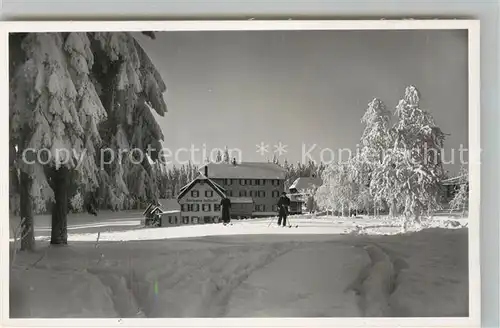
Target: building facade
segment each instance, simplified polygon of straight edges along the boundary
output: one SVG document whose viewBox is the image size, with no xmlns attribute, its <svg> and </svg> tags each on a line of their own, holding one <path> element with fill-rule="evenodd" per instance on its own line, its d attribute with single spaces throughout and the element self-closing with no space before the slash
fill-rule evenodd
<svg viewBox="0 0 500 328">
<path fill-rule="evenodd" d="M 234 161 L 231 163 L 209 163 L 200 168 L 200 173 L 208 177 L 218 185 L 222 187 L 227 196 L 231 199 L 236 200 L 241 199 L 240 204 L 245 200 L 246 207 L 251 202 L 253 207 L 251 217 L 259 217 L 276 215 L 277 211 L 277 203 L 280 196 L 284 189 L 286 170 L 273 163 L 247 162 L 237 163 Z"/>
<path fill-rule="evenodd" d="M 215 223 L 220 222 L 221 211 L 220 204 L 225 195 L 223 189 L 211 180 L 203 176 L 199 176 L 181 189 L 177 198 L 180 205 L 180 212 L 181 224 L 196 224 Z"/>
<path fill-rule="evenodd" d="M 309 177 L 300 177 L 295 180 L 289 188 L 289 192 L 288 196 L 291 200 L 290 209 L 290 214 L 302 214 L 304 210 L 314 211 L 314 204 L 315 200 L 312 198 L 311 191 L 316 189 L 322 185 L 323 183 L 322 179 L 314 176 Z M 308 205 L 311 205 L 312 208 L 307 209 Z"/>
</svg>

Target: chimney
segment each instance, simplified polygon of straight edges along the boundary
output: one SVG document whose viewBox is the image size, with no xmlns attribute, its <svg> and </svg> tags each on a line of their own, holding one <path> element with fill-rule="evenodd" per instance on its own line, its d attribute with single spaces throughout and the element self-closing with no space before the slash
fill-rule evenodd
<svg viewBox="0 0 500 328">
<path fill-rule="evenodd" d="M 232 160 L 232 164 L 235 165 L 236 165 L 236 158 L 233 158 Z"/>
<path fill-rule="evenodd" d="M 208 177 L 208 165 L 209 164 L 205 165 L 204 169 L 204 173 L 205 177 L 209 178 Z"/>
</svg>

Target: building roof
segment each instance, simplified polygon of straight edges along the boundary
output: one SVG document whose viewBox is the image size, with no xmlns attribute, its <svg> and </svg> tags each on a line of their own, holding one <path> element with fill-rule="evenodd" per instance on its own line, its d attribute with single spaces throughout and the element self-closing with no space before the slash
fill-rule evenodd
<svg viewBox="0 0 500 328">
<path fill-rule="evenodd" d="M 177 200 L 181 199 L 182 197 L 198 183 L 202 181 L 206 183 L 220 196 L 224 198 L 226 198 L 225 189 L 223 188 L 212 180 L 206 177 L 202 174 L 199 174 L 201 175 L 194 179 L 185 186 L 180 189 L 179 194 L 177 197 Z"/>
<path fill-rule="evenodd" d="M 226 163 L 210 163 L 206 164 L 199 169 L 200 173 L 204 173 L 207 166 L 208 166 L 208 177 L 213 178 L 220 178 L 224 179 L 227 178 L 250 179 L 276 179 L 285 180 L 286 170 L 275 163 L 259 162 L 243 162 L 238 164 Z"/>
<path fill-rule="evenodd" d="M 178 199 L 159 199 L 158 201 L 163 212 L 167 211 L 180 210 L 180 206 L 177 200 Z"/>
<path fill-rule="evenodd" d="M 304 191 L 314 187 L 312 186 L 320 187 L 323 183 L 323 182 L 321 178 L 313 177 L 298 177 L 292 184 L 289 188 L 289 190 L 295 189 L 299 191 Z"/>
<path fill-rule="evenodd" d="M 254 203 L 253 199 L 250 197 L 229 197 L 231 203 L 248 204 Z"/>
</svg>

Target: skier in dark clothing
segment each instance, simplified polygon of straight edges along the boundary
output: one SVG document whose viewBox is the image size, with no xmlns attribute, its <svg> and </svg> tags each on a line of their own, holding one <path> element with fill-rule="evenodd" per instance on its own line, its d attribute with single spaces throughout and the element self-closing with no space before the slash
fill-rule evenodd
<svg viewBox="0 0 500 328">
<path fill-rule="evenodd" d="M 279 212 L 278 226 L 282 224 L 280 223 L 283 222 L 283 227 L 285 227 L 288 213 L 288 208 L 290 205 L 290 200 L 286 195 L 286 191 L 285 193 L 284 191 L 279 199 L 277 204 Z"/>
<path fill-rule="evenodd" d="M 222 220 L 225 226 L 226 225 L 230 223 L 230 214 L 231 202 L 229 198 L 226 197 L 222 199 L 220 205 L 221 205 L 222 213 Z"/>
</svg>

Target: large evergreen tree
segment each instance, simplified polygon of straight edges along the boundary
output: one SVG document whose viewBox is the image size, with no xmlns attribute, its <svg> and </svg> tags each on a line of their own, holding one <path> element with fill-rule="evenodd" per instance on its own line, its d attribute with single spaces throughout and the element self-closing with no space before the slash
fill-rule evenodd
<svg viewBox="0 0 500 328">
<path fill-rule="evenodd" d="M 20 191 L 22 211 L 35 206 L 35 211 L 40 211 L 47 200 L 53 199 L 51 244 L 67 244 L 66 216 L 68 209 L 68 193 L 70 179 L 78 179 L 79 183 L 89 189 L 97 185 L 97 167 L 94 159 L 95 149 L 101 141 L 97 126 L 105 118 L 106 114 L 89 75 L 94 60 L 87 33 L 30 33 L 16 39 L 21 47 L 23 60 L 11 70 L 11 132 L 20 153 L 26 155 L 25 150 L 31 150 L 38 154 L 45 155 L 46 158 L 18 158 L 21 188 L 29 189 Z M 20 214 L 26 219 L 25 230 L 32 230 L 32 216 Z"/>
<path fill-rule="evenodd" d="M 100 158 L 100 163 L 105 163 L 100 178 L 102 187 L 99 196 L 101 202 L 104 206 L 114 210 L 126 209 L 159 199 L 158 187 L 155 180 L 150 161 L 157 161 L 163 135 L 160 127 L 154 118 L 153 111 L 162 116 L 166 113 L 166 105 L 161 94 L 166 91 L 166 87 L 160 75 L 143 49 L 131 33 L 122 32 L 114 33 L 95 33 L 91 36 L 94 51 L 98 60 L 93 70 L 100 96 L 108 115 L 108 120 L 99 127 L 103 138 L 103 149 L 110 149 L 109 154 L 105 154 L 105 158 Z M 115 158 L 110 158 L 111 154 L 115 154 Z"/>
<path fill-rule="evenodd" d="M 441 180 L 444 174 L 441 160 L 441 156 L 445 135 L 435 123 L 430 113 L 420 107 L 420 95 L 415 86 L 408 86 L 405 91 L 405 95 L 396 108 L 397 122 L 391 129 L 391 145 L 380 168 L 374 172 L 372 184 L 378 186 L 376 191 L 384 195 L 385 199 L 396 199 L 398 207 L 404 209 L 405 218 L 409 219 L 411 215 L 418 221 L 421 214 L 439 208 L 438 195 Z"/>
<path fill-rule="evenodd" d="M 372 175 L 381 168 L 385 156 L 391 145 L 390 128 L 390 114 L 385 105 L 380 99 L 375 98 L 368 104 L 368 108 L 360 121 L 366 125 L 361 138 L 361 153 L 356 157 L 355 164 L 357 171 L 357 181 L 360 185 L 361 189 L 360 201 L 366 205 L 372 202 L 378 204 L 378 208 L 384 201 L 390 205 L 390 216 L 396 215 L 396 201 L 390 197 L 390 195 L 381 191 L 373 179 Z M 366 187 L 370 187 L 368 191 Z"/>
<path fill-rule="evenodd" d="M 19 192 L 19 206 L 23 223 L 23 247 L 29 249 L 34 245 L 32 208 L 36 213 L 50 210 L 52 214 L 51 244 L 67 244 L 66 219 L 69 201 L 69 190 L 76 189 L 84 193 L 98 191 L 102 203 L 116 209 L 128 207 L 138 198 L 151 200 L 158 198 L 158 191 L 151 163 L 157 160 L 163 136 L 151 110 L 161 115 L 167 111 L 162 95 L 166 88 L 159 74 L 142 48 L 130 33 L 107 32 L 103 33 L 27 33 L 10 35 L 10 95 L 11 203 L 15 213 L 17 205 L 15 194 Z M 126 155 L 121 159 L 101 158 L 101 150 L 109 148 L 107 156 L 120 154 L 120 150 L 136 148 L 145 153 L 149 146 L 157 150 L 145 157 L 138 154 Z M 101 171 L 101 160 L 107 163 Z M 45 208 L 47 202 L 52 203 L 49 209 Z M 44 155 L 37 159 L 36 154 Z"/>
</svg>

